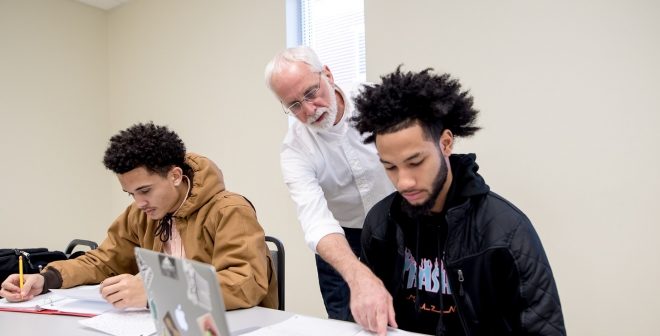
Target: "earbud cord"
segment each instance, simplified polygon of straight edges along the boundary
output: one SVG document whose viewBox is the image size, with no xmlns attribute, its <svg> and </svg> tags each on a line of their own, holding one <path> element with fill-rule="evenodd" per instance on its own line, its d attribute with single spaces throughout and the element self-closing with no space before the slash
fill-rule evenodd
<svg viewBox="0 0 660 336">
<path fill-rule="evenodd" d="M 188 198 L 191 188 L 191 181 L 186 175 L 182 175 L 186 178 L 188 186 L 186 194 L 183 200 L 174 212 L 166 214 L 157 226 L 155 231 L 155 235 L 159 237 L 162 242 L 166 242 L 171 239 L 171 231 L 172 227 L 173 215 L 178 211 Z"/>
<path fill-rule="evenodd" d="M 176 214 L 176 213 L 181 207 L 184 204 L 188 197 L 191 189 L 191 182 L 189 178 L 185 175 L 182 176 L 187 180 L 187 185 L 188 185 L 186 194 L 183 200 L 177 208 L 172 214 L 172 215 Z"/>
<path fill-rule="evenodd" d="M 185 202 L 187 199 L 190 193 L 191 187 L 191 182 L 189 178 L 185 175 L 182 176 L 186 178 L 188 186 L 186 194 L 184 198 L 184 199 L 179 206 L 173 213 L 173 215 L 178 211 Z M 183 241 L 180 237 L 179 240 L 179 254 L 180 252 L 179 258 L 183 258 Z M 172 224 L 170 225 L 174 224 L 175 219 L 176 218 L 172 217 Z"/>
</svg>

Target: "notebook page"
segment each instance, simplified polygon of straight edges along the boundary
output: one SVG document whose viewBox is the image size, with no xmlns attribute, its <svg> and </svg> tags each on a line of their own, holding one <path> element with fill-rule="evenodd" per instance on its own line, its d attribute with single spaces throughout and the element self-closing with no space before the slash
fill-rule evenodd
<svg viewBox="0 0 660 336">
<path fill-rule="evenodd" d="M 81 324 L 89 328 L 95 329 L 111 335 L 124 336 L 144 336 L 156 334 L 156 329 L 149 310 L 141 310 L 139 311 L 129 310 L 127 311 L 110 311 L 100 315 L 91 318 L 78 321 Z"/>
<path fill-rule="evenodd" d="M 64 298 L 64 299 L 48 304 L 41 306 L 41 308 L 46 309 L 54 310 L 62 312 L 71 313 L 81 314 L 98 315 L 113 309 L 113 306 L 109 303 L 105 301 L 95 301 L 74 299 L 68 298 Z"/>
<path fill-rule="evenodd" d="M 241 336 L 307 336 L 311 335 L 318 336 L 374 336 L 375 334 L 365 330 L 357 324 L 343 321 L 323 319 L 298 315 L 295 315 L 290 318 L 281 322 L 258 329 Z M 387 327 L 387 336 L 402 336 L 423 335 L 420 334 Z"/>
<path fill-rule="evenodd" d="M 40 307 L 51 304 L 64 299 L 64 298 L 52 292 L 41 295 L 39 295 L 30 300 L 19 302 L 9 302 L 4 298 L 0 299 L 0 308 L 11 309 L 34 310 L 40 309 Z"/>
<path fill-rule="evenodd" d="M 330 320 L 304 316 L 299 315 L 295 315 L 283 321 L 272 325 L 267 326 L 243 335 L 246 336 L 307 336 L 311 335 L 318 336 L 354 336 L 363 329 L 357 324 L 334 320 Z"/>
<path fill-rule="evenodd" d="M 59 295 L 64 297 L 82 300 L 91 301 L 98 301 L 105 302 L 100 292 L 100 285 L 83 285 L 75 287 L 64 289 L 51 289 L 51 292 L 57 293 Z"/>
</svg>

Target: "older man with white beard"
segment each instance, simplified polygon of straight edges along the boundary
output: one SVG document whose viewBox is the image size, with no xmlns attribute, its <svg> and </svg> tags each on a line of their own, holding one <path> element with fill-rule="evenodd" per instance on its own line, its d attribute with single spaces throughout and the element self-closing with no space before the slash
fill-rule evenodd
<svg viewBox="0 0 660 336">
<path fill-rule="evenodd" d="M 362 137 L 351 124 L 350 119 L 354 113 L 351 98 L 335 85 L 332 73 L 327 65 L 323 65 L 314 51 L 306 47 L 298 47 L 284 50 L 276 55 L 266 67 L 265 74 L 267 85 L 281 102 L 285 113 L 296 118 L 290 125 L 281 150 L 281 164 L 284 180 L 297 207 L 298 217 L 305 235 L 305 240 L 310 249 L 317 253 L 316 260 L 320 288 L 329 318 L 347 320 L 353 318 L 367 329 L 376 330 L 384 334 L 386 325 L 382 323 L 382 316 L 386 316 L 391 325 L 395 325 L 391 297 L 377 277 L 359 261 L 356 255 L 361 255 L 360 237 L 365 216 L 374 204 L 394 190 L 379 161 L 374 144 L 364 145 Z M 382 325 L 375 325 L 378 320 Z"/>
</svg>

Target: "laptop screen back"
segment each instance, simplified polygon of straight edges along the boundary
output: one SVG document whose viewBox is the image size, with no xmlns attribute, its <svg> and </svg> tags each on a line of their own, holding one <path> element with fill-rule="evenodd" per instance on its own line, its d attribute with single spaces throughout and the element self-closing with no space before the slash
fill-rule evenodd
<svg viewBox="0 0 660 336">
<path fill-rule="evenodd" d="M 190 260 L 177 258 L 161 253 L 136 247 L 135 252 L 137 261 L 147 294 L 149 307 L 159 335 L 183 336 L 192 335 L 198 335 L 229 336 L 225 313 L 225 308 L 214 268 L 210 265 Z"/>
</svg>

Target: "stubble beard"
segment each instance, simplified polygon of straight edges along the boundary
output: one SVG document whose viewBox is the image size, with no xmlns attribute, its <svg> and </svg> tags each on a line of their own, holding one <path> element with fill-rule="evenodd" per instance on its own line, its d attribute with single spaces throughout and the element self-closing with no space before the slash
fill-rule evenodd
<svg viewBox="0 0 660 336">
<path fill-rule="evenodd" d="M 414 205 L 410 203 L 404 198 L 401 206 L 403 211 L 411 218 L 417 218 L 423 216 L 427 216 L 431 214 L 431 210 L 434 206 L 437 199 L 446 181 L 448 173 L 448 168 L 443 157 L 441 155 L 440 162 L 441 160 L 441 165 L 437 174 L 434 180 L 429 198 L 423 203 L 419 205 Z"/>
</svg>

